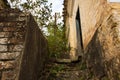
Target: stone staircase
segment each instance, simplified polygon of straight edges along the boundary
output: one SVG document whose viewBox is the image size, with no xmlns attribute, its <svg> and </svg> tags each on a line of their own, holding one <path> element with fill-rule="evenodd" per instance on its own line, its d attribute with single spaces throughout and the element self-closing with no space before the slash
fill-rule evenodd
<svg viewBox="0 0 120 80">
<path fill-rule="evenodd" d="M 41 79 L 40 80 L 44 79 L 45 80 L 93 80 L 93 74 L 89 73 L 89 72 L 85 64 L 84 64 L 80 61 L 73 62 L 69 63 L 65 63 L 53 62 L 49 61 L 45 68 L 45 70 L 41 76 Z"/>
</svg>

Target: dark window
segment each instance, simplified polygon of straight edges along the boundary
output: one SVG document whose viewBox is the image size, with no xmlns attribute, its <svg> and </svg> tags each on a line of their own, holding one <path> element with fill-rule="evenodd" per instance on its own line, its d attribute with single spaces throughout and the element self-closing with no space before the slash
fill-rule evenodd
<svg viewBox="0 0 120 80">
<path fill-rule="evenodd" d="M 78 45 L 77 43 L 79 54 L 83 49 L 83 45 L 82 38 L 82 34 L 81 25 L 80 16 L 79 7 L 76 14 L 76 27 L 77 35 L 77 39 Z"/>
</svg>

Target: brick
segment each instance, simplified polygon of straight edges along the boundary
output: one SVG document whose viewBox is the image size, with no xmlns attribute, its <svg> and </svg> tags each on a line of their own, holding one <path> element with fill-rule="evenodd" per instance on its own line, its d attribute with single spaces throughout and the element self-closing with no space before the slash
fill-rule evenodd
<svg viewBox="0 0 120 80">
<path fill-rule="evenodd" d="M 2 80 L 15 80 L 16 75 L 15 72 L 16 71 L 6 71 L 2 73 Z"/>
<path fill-rule="evenodd" d="M 6 17 L 6 14 L 1 13 L 0 16 L 1 17 Z"/>
<path fill-rule="evenodd" d="M 0 69 L 1 71 L 4 67 L 3 63 L 1 61 L 0 63 Z"/>
<path fill-rule="evenodd" d="M 25 21 L 26 17 L 19 17 L 19 21 Z"/>
<path fill-rule="evenodd" d="M 0 61 L 0 71 L 4 71 L 14 69 L 17 65 L 15 60 L 13 61 Z"/>
<path fill-rule="evenodd" d="M 14 32 L 14 35 L 18 37 L 22 37 L 24 34 L 24 32 Z"/>
<path fill-rule="evenodd" d="M 9 47 L 9 51 L 22 51 L 23 49 L 23 45 L 10 45 Z"/>
<path fill-rule="evenodd" d="M 7 37 L 11 37 L 12 35 L 12 33 L 8 32 L 0 32 L 0 37 L 3 37 L 1 38 L 5 37 L 6 38 Z"/>
<path fill-rule="evenodd" d="M 9 39 L 8 43 L 11 44 L 11 43 L 15 44 L 19 43 L 18 40 L 20 40 L 13 37 Z M 11 47 L 11 46 L 10 45 L 10 47 Z"/>
<path fill-rule="evenodd" d="M 18 14 L 10 13 L 9 12 L 9 16 L 13 16 L 12 17 Z"/>
<path fill-rule="evenodd" d="M 0 51 L 1 51 L 4 52 L 2 51 L 7 51 L 7 45 L 0 45 Z"/>
<path fill-rule="evenodd" d="M 24 17 L 25 19 L 27 14 L 28 16 L 27 12 L 26 14 L 21 13 L 20 15 L 19 13 L 19 17 Z"/>
<path fill-rule="evenodd" d="M 8 38 L 0 38 L 0 44 L 7 44 L 8 40 Z"/>
<path fill-rule="evenodd" d="M 25 21 L 24 23 L 16 23 L 17 26 L 21 26 L 25 25 Z"/>
<path fill-rule="evenodd" d="M 13 51 L 22 51 L 23 49 L 23 45 L 15 45 Z"/>
<path fill-rule="evenodd" d="M 16 22 L 0 22 L 0 27 L 11 27 L 16 26 Z"/>
<path fill-rule="evenodd" d="M 3 27 L 4 25 L 4 23 L 0 22 L 0 27 Z"/>
<path fill-rule="evenodd" d="M 20 57 L 20 52 L 14 52 L 10 53 L 0 53 L 0 60 L 7 60 L 16 59 L 19 55 Z"/>
<path fill-rule="evenodd" d="M 13 69 L 17 66 L 16 61 L 6 61 L 4 62 L 5 66 L 4 69 Z"/>
<path fill-rule="evenodd" d="M 10 44 L 23 44 L 24 42 L 25 41 L 21 38 L 19 39 L 13 38 L 12 38 L 7 42 Z M 9 46 L 9 48 L 10 48 L 10 47 Z"/>
<path fill-rule="evenodd" d="M 5 27 L 4 26 L 3 31 L 15 31 L 17 29 L 14 27 Z"/>
</svg>

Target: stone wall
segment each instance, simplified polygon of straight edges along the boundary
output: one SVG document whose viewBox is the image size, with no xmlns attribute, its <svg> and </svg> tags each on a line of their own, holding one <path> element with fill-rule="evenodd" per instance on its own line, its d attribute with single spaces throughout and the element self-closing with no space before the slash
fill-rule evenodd
<svg viewBox="0 0 120 80">
<path fill-rule="evenodd" d="M 80 41 L 77 41 L 77 36 L 76 21 L 75 22 L 76 18 L 76 15 L 78 8 L 80 12 L 79 16 L 80 14 L 81 27 L 82 39 L 81 44 L 82 42 L 83 44 L 83 48 L 84 50 L 90 41 L 96 30 L 98 25 L 100 25 L 100 21 L 102 21 L 101 18 L 102 20 L 103 16 L 101 16 L 106 9 L 107 5 L 108 7 L 107 2 L 107 0 L 84 0 L 86 1 L 80 0 L 65 0 L 65 4 L 64 4 L 66 8 L 65 7 L 66 11 L 65 18 L 66 33 L 68 37 L 68 42 L 71 48 L 70 55 L 72 60 L 76 59 L 77 56 L 79 56 L 83 55 L 83 52 L 80 50 L 79 49 L 77 45 L 81 43 L 78 43 Z M 79 51 L 79 53 L 76 52 Z"/>
<path fill-rule="evenodd" d="M 29 15 L 28 18 L 27 26 L 28 26 L 26 34 L 26 37 L 24 47 L 23 56 L 21 66 L 19 80 L 41 80 L 41 78 L 43 75 L 41 74 L 44 68 L 45 62 L 48 58 L 47 57 L 48 55 L 47 54 L 48 52 L 47 41 L 43 35 L 42 34 L 39 28 L 31 15 Z"/>
<path fill-rule="evenodd" d="M 66 24 L 68 39 L 71 48 L 70 55 L 73 58 L 78 56 L 78 55 L 76 56 L 77 44 L 79 44 L 77 40 L 76 31 L 76 25 L 75 20 L 78 7 L 79 8 L 81 20 L 82 35 L 84 50 L 83 59 L 85 62 L 92 76 L 96 78 L 95 80 L 120 80 L 120 3 L 114 3 L 106 2 L 109 0 L 84 0 L 86 1 L 80 0 L 65 0 L 65 4 L 64 4 L 66 8 L 65 20 Z M 80 53 L 81 55 L 81 52 Z"/>
<path fill-rule="evenodd" d="M 41 74 L 44 64 L 44 63 L 46 59 L 45 57 L 47 53 L 47 43 L 46 39 L 45 39 L 35 21 L 31 15 L 26 13 L 24 13 L 16 9 L 2 9 L 4 10 L 0 10 L 0 80 L 38 80 L 38 77 L 40 77 L 40 72 Z"/>
<path fill-rule="evenodd" d="M 120 66 L 119 68 L 120 64 L 120 29 L 119 31 L 120 25 L 119 27 L 120 23 L 120 6 L 116 6 L 119 5 L 115 3 L 111 3 L 107 5 L 110 7 L 106 7 L 106 9 L 102 15 L 103 19 L 100 19 L 103 21 L 99 23 L 101 24 L 95 27 L 98 27 L 86 49 L 85 50 L 85 56 L 84 54 L 85 59 L 84 59 L 87 63 L 87 65 L 90 70 L 98 80 L 102 78 L 106 78 L 104 77 L 106 76 L 108 80 L 119 80 L 120 78 Z"/>
</svg>

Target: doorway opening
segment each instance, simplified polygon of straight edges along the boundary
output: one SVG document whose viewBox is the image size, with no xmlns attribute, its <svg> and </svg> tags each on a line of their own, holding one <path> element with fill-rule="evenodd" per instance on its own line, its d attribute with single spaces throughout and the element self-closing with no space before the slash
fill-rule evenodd
<svg viewBox="0 0 120 80">
<path fill-rule="evenodd" d="M 76 14 L 76 21 L 75 19 L 76 23 L 76 27 L 77 39 L 77 46 L 78 48 L 77 53 L 79 54 L 83 52 L 83 47 L 82 34 L 81 25 L 80 14 L 79 7 Z"/>
</svg>

